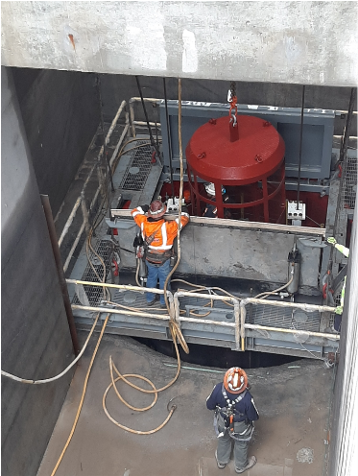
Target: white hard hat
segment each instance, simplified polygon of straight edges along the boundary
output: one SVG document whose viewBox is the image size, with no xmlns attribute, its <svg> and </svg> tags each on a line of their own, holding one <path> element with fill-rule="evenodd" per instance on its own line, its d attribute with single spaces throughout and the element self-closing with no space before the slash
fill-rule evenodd
<svg viewBox="0 0 358 476">
<path fill-rule="evenodd" d="M 206 183 L 204 187 L 205 187 L 205 191 L 209 194 L 213 196 L 215 196 L 215 187 L 214 183 L 210 182 L 208 183 Z M 221 187 L 221 190 L 222 194 L 225 194 L 226 192 L 225 188 L 223 187 Z"/>
</svg>

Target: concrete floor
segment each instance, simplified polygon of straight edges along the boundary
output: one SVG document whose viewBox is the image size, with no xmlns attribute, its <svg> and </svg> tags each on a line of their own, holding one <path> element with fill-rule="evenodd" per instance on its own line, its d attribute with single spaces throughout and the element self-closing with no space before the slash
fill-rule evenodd
<svg viewBox="0 0 358 476">
<path fill-rule="evenodd" d="M 158 432 L 149 436 L 135 435 L 120 429 L 107 418 L 102 408 L 102 397 L 110 381 L 108 360 L 110 355 L 120 371 L 124 373 L 139 373 L 151 379 L 158 388 L 169 382 L 175 374 L 174 360 L 156 353 L 130 338 L 104 334 L 90 377 L 86 397 L 76 430 L 57 472 L 56 476 L 194 476 L 235 475 L 233 461 L 224 469 L 218 470 L 214 457 L 216 442 L 213 426 L 213 414 L 205 408 L 205 400 L 215 384 L 223 378 L 224 371 L 193 366 L 196 370 L 185 369 L 190 365 L 185 363 L 178 381 L 167 390 L 161 393 L 155 406 L 147 412 L 137 414 L 120 403 L 112 388 L 107 398 L 108 410 L 115 419 L 127 426 L 141 430 L 148 430 L 157 427 L 168 415 L 166 407 L 169 400 L 174 397 L 177 409 L 168 424 Z M 325 367 L 322 361 L 300 360 L 293 364 L 248 370 L 249 382 L 260 416 L 248 455 L 256 455 L 258 461 L 255 467 L 245 473 L 249 476 L 319 476 L 325 474 L 328 434 L 327 429 L 334 371 Z M 48 476 L 52 472 L 69 434 L 78 408 L 85 376 L 98 337 L 95 333 L 78 367 L 37 476 Z M 120 381 L 118 387 L 125 399 L 136 406 L 145 406 L 152 402 L 152 397 L 135 391 Z M 87 334 L 80 332 L 80 342 L 84 341 Z"/>
</svg>

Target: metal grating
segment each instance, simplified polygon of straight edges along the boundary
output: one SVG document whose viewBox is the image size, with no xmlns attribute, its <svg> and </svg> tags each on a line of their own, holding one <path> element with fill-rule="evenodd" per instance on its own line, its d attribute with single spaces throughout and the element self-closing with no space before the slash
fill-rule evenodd
<svg viewBox="0 0 358 476">
<path fill-rule="evenodd" d="M 311 312 L 305 311 L 307 318 L 307 322 L 297 322 L 294 318 L 294 309 L 290 308 L 284 308 L 267 305 L 256 305 L 250 304 L 247 309 L 247 323 L 282 328 L 312 331 L 319 332 L 320 328 L 321 316 L 318 310 Z"/>
<path fill-rule="evenodd" d="M 103 266 L 97 256 L 92 251 L 89 258 L 95 270 L 94 271 L 88 262 L 82 277 L 82 280 L 86 281 L 97 282 L 103 281 Z M 107 240 L 97 241 L 94 248 L 105 264 L 106 268 L 106 273 L 108 274 L 112 249 L 111 242 Z M 84 290 L 91 306 L 98 305 L 103 298 L 103 293 L 104 289 L 102 287 L 94 286 L 84 286 Z M 84 304 L 79 299 L 77 295 L 75 295 L 72 302 L 75 304 Z M 95 271 L 97 272 L 98 276 L 96 275 Z"/>
<path fill-rule="evenodd" d="M 131 308 L 147 308 L 146 293 L 142 292 L 126 291 L 116 289 L 114 294 L 112 297 L 112 301 L 123 306 Z M 159 300 L 158 302 L 158 306 L 159 308 Z"/>
<path fill-rule="evenodd" d="M 347 160 L 345 168 L 345 172 L 343 188 L 343 196 L 344 204 L 345 208 L 354 209 L 355 205 L 357 188 L 357 157 L 347 157 L 346 160 Z"/>
<path fill-rule="evenodd" d="M 149 174 L 151 170 L 152 166 L 151 162 L 152 148 L 150 144 L 146 143 L 146 141 L 138 141 L 138 145 L 144 144 L 135 151 L 135 154 L 131 162 L 126 171 L 121 183 L 120 188 L 124 190 L 143 190 Z"/>
</svg>

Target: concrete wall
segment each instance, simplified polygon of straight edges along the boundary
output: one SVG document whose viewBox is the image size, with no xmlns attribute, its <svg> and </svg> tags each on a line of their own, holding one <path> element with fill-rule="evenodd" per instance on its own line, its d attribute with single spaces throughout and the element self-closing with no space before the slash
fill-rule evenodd
<svg viewBox="0 0 358 476">
<path fill-rule="evenodd" d="M 248 104 L 281 107 L 301 107 L 302 97 L 302 89 L 301 85 L 257 82 L 236 82 L 236 92 L 239 104 Z M 103 102 L 105 115 L 108 120 L 112 119 L 123 99 L 127 101 L 132 97 L 140 97 L 135 78 L 128 75 L 120 75 L 106 74 L 101 76 Z M 227 92 L 230 86 L 230 81 L 225 81 L 183 79 L 182 84 L 182 101 L 190 101 L 216 103 L 226 103 Z M 349 106 L 351 88 L 338 87 L 312 86 L 305 87 L 305 108 L 330 109 L 347 111 Z M 163 79 L 157 77 L 141 76 L 139 80 L 143 96 L 161 99 L 164 98 Z M 167 100 L 178 100 L 178 80 L 174 78 L 166 78 Z M 346 115 L 335 117 L 335 134 L 342 134 L 346 123 Z M 150 104 L 145 104 L 150 121 L 159 121 L 159 111 Z M 140 102 L 134 103 L 135 118 L 142 121 L 146 119 Z M 357 136 L 357 123 L 355 119 L 351 124 L 350 135 Z M 357 111 L 357 99 L 354 105 L 354 110 Z M 356 142 L 351 145 L 356 146 Z"/>
<path fill-rule="evenodd" d="M 73 358 L 72 345 L 47 228 L 29 150 L 10 71 L 2 67 L 1 77 L 2 99 L 1 105 L 2 121 L 2 184 L 1 188 L 2 208 L 1 225 L 2 255 L 1 264 L 2 298 L 1 350 L 2 369 L 24 378 L 39 379 L 52 377 L 64 369 Z M 2 474 L 8 476 L 22 475 L 31 476 L 35 475 L 52 432 L 67 391 L 72 374 L 70 371 L 65 377 L 53 383 L 42 385 L 27 385 L 2 377 Z"/>
<path fill-rule="evenodd" d="M 357 36 L 357 2 L 245 2 L 241 1 L 203 2 L 180 1 L 96 2 L 16 2 L 2 2 L 2 63 L 7 66 L 90 71 L 204 79 L 215 79 L 343 86 L 355 86 L 358 75 Z"/>
<path fill-rule="evenodd" d="M 51 70 L 33 70 L 25 68 L 13 68 L 12 71 L 25 129 L 40 193 L 49 195 L 51 206 L 55 216 L 62 202 L 75 175 L 100 121 L 99 103 L 94 74 Z"/>
<path fill-rule="evenodd" d="M 357 344 L 358 322 L 358 234 L 357 226 L 358 220 L 358 211 L 356 206 L 354 220 L 354 227 L 351 239 L 347 278 L 347 286 L 344 310 L 342 317 L 342 324 L 340 350 L 341 354 L 334 390 L 334 404 L 332 434 L 332 442 L 330 450 L 330 464 L 328 476 L 356 476 L 358 465 L 358 434 L 357 430 L 358 416 L 358 353 Z"/>
</svg>

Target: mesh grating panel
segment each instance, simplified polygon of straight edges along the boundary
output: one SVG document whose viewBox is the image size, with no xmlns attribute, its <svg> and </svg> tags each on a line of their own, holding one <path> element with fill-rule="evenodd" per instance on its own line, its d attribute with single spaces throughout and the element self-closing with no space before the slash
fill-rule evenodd
<svg viewBox="0 0 358 476">
<path fill-rule="evenodd" d="M 344 182 L 343 189 L 343 197 L 345 209 L 346 208 L 354 209 L 355 205 L 357 186 L 357 158 L 347 157 L 346 162 Z"/>
<path fill-rule="evenodd" d="M 138 141 L 138 145 L 141 144 L 146 144 L 141 147 L 137 149 L 133 158 L 123 178 L 122 182 L 120 186 L 123 190 L 143 190 L 147 179 L 152 167 L 151 160 L 152 150 L 151 146 L 144 141 Z"/>
<path fill-rule="evenodd" d="M 252 304 L 247 307 L 247 323 L 274 327 L 319 332 L 321 317 L 318 311 L 311 312 L 305 311 L 303 312 L 307 315 L 307 319 L 304 323 L 299 320 L 295 319 L 294 309 L 290 308 L 284 308 L 267 305 L 252 305 Z"/>
<path fill-rule="evenodd" d="M 82 277 L 82 280 L 87 281 L 98 282 L 103 281 L 103 267 L 97 256 L 91 251 L 90 258 L 91 262 L 95 271 L 92 268 L 88 262 Z M 103 240 L 97 242 L 94 248 L 105 264 L 107 274 L 109 270 L 111 252 L 112 248 L 111 243 L 107 240 Z M 103 297 L 103 288 L 95 286 L 84 286 L 84 290 L 91 306 L 99 304 Z M 73 300 L 73 304 L 85 304 L 78 299 L 76 294 Z"/>
</svg>

